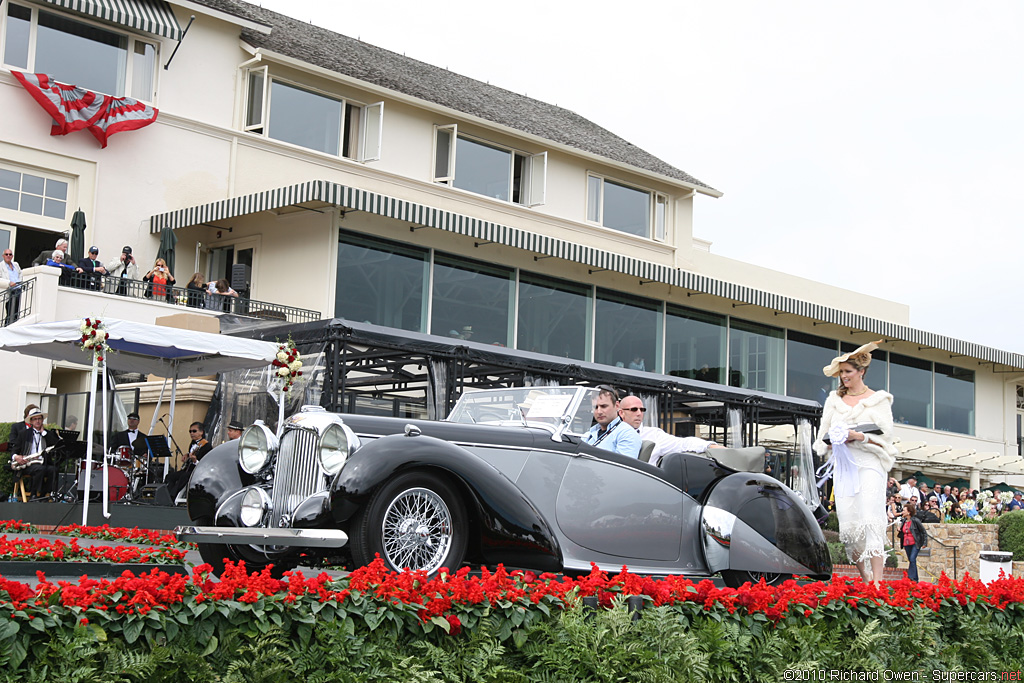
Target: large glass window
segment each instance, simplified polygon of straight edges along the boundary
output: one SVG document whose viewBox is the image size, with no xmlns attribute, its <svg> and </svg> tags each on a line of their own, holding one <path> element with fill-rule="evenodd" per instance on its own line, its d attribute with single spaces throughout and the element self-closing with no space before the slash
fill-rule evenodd
<svg viewBox="0 0 1024 683">
<path fill-rule="evenodd" d="M 532 206 L 544 203 L 546 167 L 546 153 L 530 155 L 460 134 L 457 125 L 435 126 L 434 181 L 449 184 L 454 187 L 499 200 Z"/>
<path fill-rule="evenodd" d="M 352 233 L 341 232 L 339 236 L 335 315 L 350 320 L 414 331 L 424 331 L 426 316 L 425 284 L 428 276 L 429 262 L 427 251 Z"/>
<path fill-rule="evenodd" d="M 68 195 L 68 186 L 67 182 L 6 168 L 0 168 L 0 208 L 59 219 L 65 219 Z"/>
<path fill-rule="evenodd" d="M 514 274 L 512 270 L 449 256 L 435 255 L 433 278 L 431 315 L 431 334 L 505 346 L 510 345 L 512 334 L 513 308 L 512 286 Z"/>
<path fill-rule="evenodd" d="M 782 329 L 770 327 L 747 321 L 730 319 L 730 364 L 729 385 L 779 394 L 783 394 L 784 334 Z"/>
<path fill-rule="evenodd" d="M 661 302 L 605 291 L 598 291 L 595 310 L 594 362 L 620 367 L 653 372 L 659 372 L 661 325 Z"/>
<path fill-rule="evenodd" d="M 974 431 L 975 377 L 974 371 L 948 365 L 936 363 L 934 367 L 935 395 L 935 429 L 973 435 Z"/>
<path fill-rule="evenodd" d="M 337 96 L 320 92 L 269 76 L 269 66 L 248 70 L 245 91 L 246 100 L 243 130 L 325 153 L 362 161 L 376 160 L 380 158 L 383 129 L 383 102 L 364 106 Z"/>
<path fill-rule="evenodd" d="M 652 215 L 657 214 L 658 222 L 654 229 L 660 240 L 664 238 L 667 206 L 665 198 L 646 191 L 593 175 L 588 175 L 587 220 L 630 234 L 648 238 L 652 236 Z"/>
<path fill-rule="evenodd" d="M 837 355 L 838 341 L 794 331 L 789 331 L 787 341 L 786 373 L 787 377 L 786 395 L 817 401 L 823 405 L 829 393 L 835 386 L 834 380 L 824 375 L 822 370 Z"/>
<path fill-rule="evenodd" d="M 725 316 L 670 305 L 667 309 L 665 342 L 666 346 L 666 374 L 720 384 L 724 383 L 726 360 L 726 320 Z"/>
<path fill-rule="evenodd" d="M 272 138 L 330 154 L 339 155 L 343 105 L 342 101 L 285 82 L 274 80 L 271 85 L 270 108 L 268 123 L 268 134 Z"/>
<path fill-rule="evenodd" d="M 129 35 L 113 31 L 60 14 L 8 3 L 5 37 L 4 61 L 7 65 L 38 73 L 45 73 L 64 83 L 73 84 L 93 91 L 116 96 L 128 96 L 148 101 L 153 100 L 156 65 L 156 45 Z M 30 51 L 33 29 L 35 34 L 34 51 Z"/>
<path fill-rule="evenodd" d="M 586 286 L 533 274 L 521 273 L 519 285 L 518 332 L 517 345 L 519 349 L 580 360 L 587 360 L 587 341 L 592 310 L 590 288 Z"/>
<path fill-rule="evenodd" d="M 928 428 L 932 428 L 932 367 L 930 362 L 894 353 L 890 354 L 889 375 L 890 392 L 894 395 L 893 415 L 896 424 L 908 424 Z M 868 374 L 873 376 L 874 360 Z"/>
</svg>

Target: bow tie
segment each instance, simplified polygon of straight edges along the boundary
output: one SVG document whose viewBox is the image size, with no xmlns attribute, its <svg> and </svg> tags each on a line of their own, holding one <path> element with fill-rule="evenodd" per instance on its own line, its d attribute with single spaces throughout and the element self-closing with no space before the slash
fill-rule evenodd
<svg viewBox="0 0 1024 683">
<path fill-rule="evenodd" d="M 137 433 L 137 430 L 128 430 L 129 433 L 134 435 L 135 434 Z"/>
</svg>

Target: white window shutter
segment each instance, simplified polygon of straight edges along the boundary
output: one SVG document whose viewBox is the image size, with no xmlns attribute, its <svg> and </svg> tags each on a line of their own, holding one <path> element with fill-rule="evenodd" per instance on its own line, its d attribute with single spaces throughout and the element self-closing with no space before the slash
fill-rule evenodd
<svg viewBox="0 0 1024 683">
<path fill-rule="evenodd" d="M 244 130 L 260 133 L 265 132 L 268 107 L 269 90 L 268 67 L 264 66 L 248 70 L 246 81 L 246 97 Z"/>
<path fill-rule="evenodd" d="M 363 128 L 362 161 L 375 161 L 381 158 L 384 102 L 379 102 L 365 107 L 363 112 L 364 122 Z"/>
<path fill-rule="evenodd" d="M 547 151 L 529 156 L 529 191 L 528 206 L 535 206 L 544 204 L 546 197 L 546 179 Z"/>
<path fill-rule="evenodd" d="M 457 124 L 440 126 L 435 124 L 434 155 L 435 160 L 433 178 L 434 182 L 449 182 L 454 180 L 456 156 Z"/>
</svg>

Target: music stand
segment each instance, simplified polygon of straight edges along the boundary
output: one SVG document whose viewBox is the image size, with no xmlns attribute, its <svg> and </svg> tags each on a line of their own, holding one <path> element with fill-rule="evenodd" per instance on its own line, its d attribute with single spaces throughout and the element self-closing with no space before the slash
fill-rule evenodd
<svg viewBox="0 0 1024 683">
<path fill-rule="evenodd" d="M 149 452 L 149 458 L 146 464 L 146 473 L 147 483 L 149 483 L 149 477 L 153 458 L 173 458 L 166 436 L 154 435 L 149 435 L 145 437 Z"/>
</svg>

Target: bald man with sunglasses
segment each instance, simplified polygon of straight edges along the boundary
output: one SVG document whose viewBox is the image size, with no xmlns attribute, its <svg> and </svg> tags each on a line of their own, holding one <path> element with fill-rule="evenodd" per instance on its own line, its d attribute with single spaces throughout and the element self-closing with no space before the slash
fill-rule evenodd
<svg viewBox="0 0 1024 683">
<path fill-rule="evenodd" d="M 675 452 L 705 453 L 709 448 L 721 448 L 720 444 L 695 437 L 678 437 L 670 435 L 660 428 L 642 425 L 643 417 L 646 411 L 641 398 L 629 394 L 619 402 L 619 415 L 622 421 L 638 432 L 642 441 L 650 441 L 656 443 L 650 458 L 650 464 L 657 465 L 663 456 Z"/>
</svg>

